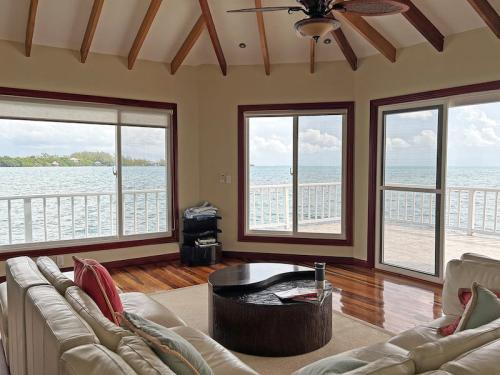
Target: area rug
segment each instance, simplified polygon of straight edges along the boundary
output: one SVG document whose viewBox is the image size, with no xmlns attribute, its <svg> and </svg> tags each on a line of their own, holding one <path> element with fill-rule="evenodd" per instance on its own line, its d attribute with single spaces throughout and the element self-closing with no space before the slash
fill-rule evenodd
<svg viewBox="0 0 500 375">
<path fill-rule="evenodd" d="M 393 334 L 380 328 L 338 312 L 334 311 L 333 316 L 333 338 L 326 346 L 313 352 L 298 356 L 273 358 L 253 356 L 234 352 L 235 355 L 262 375 L 287 375 L 308 364 L 323 358 L 355 348 L 388 340 Z M 150 294 L 150 296 L 177 314 L 190 326 L 208 334 L 208 289 L 207 284 L 206 284 Z"/>
</svg>

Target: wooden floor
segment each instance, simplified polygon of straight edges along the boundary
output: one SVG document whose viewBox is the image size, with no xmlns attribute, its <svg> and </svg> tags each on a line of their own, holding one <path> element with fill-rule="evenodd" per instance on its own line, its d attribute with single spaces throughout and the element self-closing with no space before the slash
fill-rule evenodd
<svg viewBox="0 0 500 375">
<path fill-rule="evenodd" d="M 416 325 L 430 321 L 441 316 L 441 287 L 430 284 L 353 266 L 327 266 L 327 278 L 336 289 L 333 296 L 334 304 L 334 309 L 376 325 L 395 333 L 408 329 Z M 164 290 L 168 290 L 206 283 L 209 274 L 215 270 L 232 265 L 244 263 L 246 261 L 232 258 L 224 258 L 222 262 L 213 266 L 189 267 L 181 265 L 179 261 L 133 266 L 111 270 L 111 275 L 120 288 L 126 291 L 141 291 L 147 293 Z M 300 264 L 310 266 L 307 262 Z"/>
</svg>

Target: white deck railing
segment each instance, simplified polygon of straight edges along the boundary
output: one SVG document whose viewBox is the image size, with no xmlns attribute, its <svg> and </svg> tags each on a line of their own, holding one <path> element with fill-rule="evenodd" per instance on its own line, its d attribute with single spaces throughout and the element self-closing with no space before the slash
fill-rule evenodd
<svg viewBox="0 0 500 375">
<path fill-rule="evenodd" d="M 449 187 L 446 193 L 446 228 L 462 231 L 469 235 L 474 233 L 495 234 L 500 235 L 500 206 L 499 201 L 500 189 Z M 250 187 L 249 211 L 249 223 L 251 229 L 281 228 L 290 228 L 292 219 L 292 185 L 259 185 Z M 315 183 L 313 184 L 298 184 L 298 200 L 297 204 L 299 224 L 326 223 L 337 224 L 341 219 L 341 183 Z M 435 224 L 435 196 L 429 193 L 387 190 L 385 196 L 385 222 L 413 225 L 424 225 L 431 226 Z"/>
<path fill-rule="evenodd" d="M 116 235 L 116 192 L 91 192 L 89 193 L 77 193 L 0 197 L 0 245 L 6 245 L 19 243 L 44 242 L 48 241 L 67 240 Z M 165 228 L 166 190 L 138 190 L 123 192 L 124 228 L 126 234 L 133 234 L 157 232 Z"/>
</svg>

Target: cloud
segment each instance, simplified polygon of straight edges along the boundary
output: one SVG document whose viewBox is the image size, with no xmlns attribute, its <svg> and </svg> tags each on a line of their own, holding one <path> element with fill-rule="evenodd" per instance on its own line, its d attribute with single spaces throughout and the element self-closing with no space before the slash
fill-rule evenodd
<svg viewBox="0 0 500 375">
<path fill-rule="evenodd" d="M 386 141 L 386 145 L 387 149 L 391 150 L 392 149 L 399 149 L 411 147 L 411 146 L 408 142 L 401 138 L 387 138 Z"/>
<path fill-rule="evenodd" d="M 412 143 L 415 145 L 426 147 L 433 146 L 435 146 L 437 142 L 437 137 L 436 133 L 432 130 L 422 130 L 420 134 L 413 137 Z"/>
<path fill-rule="evenodd" d="M 271 135 L 270 137 L 266 138 L 258 136 L 253 136 L 250 141 L 252 151 L 257 151 L 261 152 L 270 151 L 278 153 L 288 153 L 292 151 L 292 144 L 284 141 L 279 137 L 275 135 Z"/>
<path fill-rule="evenodd" d="M 472 125 L 464 129 L 463 136 L 463 142 L 465 146 L 472 147 L 486 147 L 491 146 L 500 145 L 500 136 L 496 134 L 495 129 L 489 127 L 479 128 L 474 125 Z"/>
<path fill-rule="evenodd" d="M 398 114 L 399 119 L 400 118 L 407 119 L 416 119 L 423 120 L 431 118 L 435 115 L 432 111 L 415 111 L 413 112 L 407 112 Z"/>
<path fill-rule="evenodd" d="M 299 136 L 300 144 L 300 148 L 301 152 L 308 153 L 314 153 L 324 151 L 338 150 L 341 148 L 342 144 L 341 140 L 334 135 L 327 133 L 323 133 L 317 129 L 307 129 L 306 131 L 300 132 Z"/>
<path fill-rule="evenodd" d="M 486 127 L 495 128 L 499 126 L 499 122 L 494 119 L 490 118 L 485 112 L 478 108 L 473 106 L 467 106 L 461 108 L 462 113 L 462 117 L 468 122 L 474 125 L 481 127 L 485 126 Z"/>
</svg>

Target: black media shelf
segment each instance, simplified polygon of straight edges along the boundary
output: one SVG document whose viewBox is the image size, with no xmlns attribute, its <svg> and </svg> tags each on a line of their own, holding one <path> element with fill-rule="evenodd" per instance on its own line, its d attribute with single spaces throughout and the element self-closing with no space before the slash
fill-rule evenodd
<svg viewBox="0 0 500 375">
<path fill-rule="evenodd" d="M 184 226 L 183 233 L 183 243 L 181 247 L 181 262 L 186 265 L 193 266 L 209 265 L 214 264 L 220 261 L 222 250 L 222 244 L 218 241 L 218 236 L 221 231 L 218 227 L 218 221 L 222 218 L 219 216 L 213 217 L 204 217 L 188 219 L 184 217 L 183 222 Z M 200 246 L 196 244 L 196 240 L 201 240 L 214 237 L 217 242 L 215 244 L 207 246 Z"/>
</svg>

